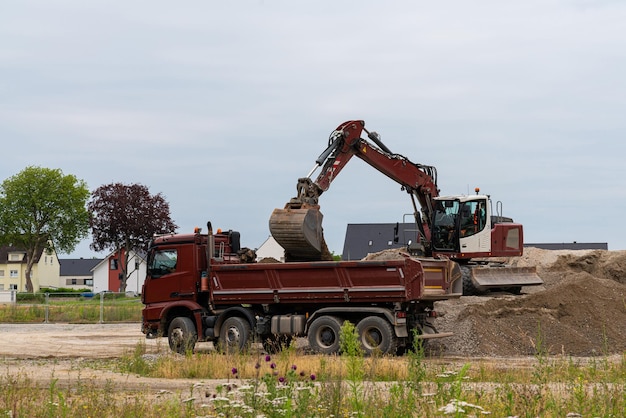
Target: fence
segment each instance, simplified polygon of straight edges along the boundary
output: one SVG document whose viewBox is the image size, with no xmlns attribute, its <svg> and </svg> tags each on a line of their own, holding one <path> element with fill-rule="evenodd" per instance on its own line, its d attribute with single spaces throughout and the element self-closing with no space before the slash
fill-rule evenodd
<svg viewBox="0 0 626 418">
<path fill-rule="evenodd" d="M 17 302 L 0 306 L 0 322 L 35 323 L 94 323 L 137 322 L 141 321 L 141 312 L 143 305 L 139 297 L 132 294 L 105 292 L 96 294 L 90 293 L 68 293 L 18 294 Z"/>
</svg>

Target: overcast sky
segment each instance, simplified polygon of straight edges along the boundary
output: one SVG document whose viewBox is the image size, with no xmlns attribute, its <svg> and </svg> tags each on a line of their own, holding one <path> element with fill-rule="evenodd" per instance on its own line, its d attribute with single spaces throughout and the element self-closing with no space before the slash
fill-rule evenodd
<svg viewBox="0 0 626 418">
<path fill-rule="evenodd" d="M 626 249 L 626 228 L 622 220 L 626 199 L 626 29 L 626 2 L 616 1 L 304 1 L 46 1 L 10 0 L 0 3 L 0 182 L 31 165 L 60 169 L 86 181 L 91 191 L 111 182 L 140 183 L 165 196 L 180 232 L 188 232 L 210 220 L 215 228 L 240 230 L 244 247 L 258 248 L 269 236 L 269 214 L 294 196 L 297 179 L 307 174 L 326 145 L 330 132 L 345 120 L 364 119 L 368 129 L 379 132 L 388 148 L 416 162 L 437 167 L 441 194 L 468 194 L 476 187 L 503 203 L 504 213 L 524 225 L 525 242 L 607 242 L 610 250 Z M 341 254 L 347 223 L 401 222 L 412 209 L 409 197 L 393 182 L 354 158 L 321 199 L 326 240 L 331 251 Z M 59 254 L 60 258 L 102 256 L 89 250 L 88 238 L 71 255 Z"/>
</svg>

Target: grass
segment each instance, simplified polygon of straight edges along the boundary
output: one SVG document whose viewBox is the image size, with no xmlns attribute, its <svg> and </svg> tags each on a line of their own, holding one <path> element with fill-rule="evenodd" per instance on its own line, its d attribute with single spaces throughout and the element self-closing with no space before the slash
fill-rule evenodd
<svg viewBox="0 0 626 418">
<path fill-rule="evenodd" d="M 329 356 L 304 354 L 293 345 L 277 354 L 267 355 L 254 348 L 242 354 L 190 353 L 184 356 L 170 354 L 158 356 L 146 355 L 146 345 L 140 342 L 131 353 L 105 364 L 98 362 L 91 367 L 108 367 L 130 376 L 154 378 L 189 379 L 189 389 L 163 396 L 141 391 L 126 391 L 111 383 L 100 387 L 90 380 L 74 382 L 71 388 L 61 388 L 54 382 L 43 387 L 23 374 L 0 374 L 0 416 L 61 416 L 124 417 L 128 416 L 161 417 L 467 417 L 489 416 L 502 417 L 622 417 L 626 408 L 626 355 L 585 359 L 546 356 L 539 349 L 537 355 L 522 364 L 499 363 L 493 359 L 466 359 L 426 358 L 420 344 L 403 357 L 373 355 L 365 358 L 357 342 L 353 327 L 347 321 L 342 330 L 341 355 Z M 219 379 L 210 389 L 200 388 L 197 382 Z"/>
<path fill-rule="evenodd" d="M 125 322 L 140 322 L 143 306 L 139 298 L 118 298 L 104 299 L 102 306 L 99 298 L 89 299 L 80 298 L 64 299 L 52 299 L 47 303 L 21 303 L 0 305 L 0 322 L 11 323 L 40 323 L 46 320 L 50 322 L 71 323 Z"/>
</svg>

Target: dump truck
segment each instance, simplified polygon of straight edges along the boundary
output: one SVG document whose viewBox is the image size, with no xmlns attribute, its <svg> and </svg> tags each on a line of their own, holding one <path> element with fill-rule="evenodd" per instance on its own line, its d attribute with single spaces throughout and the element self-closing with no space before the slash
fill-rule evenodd
<svg viewBox="0 0 626 418">
<path fill-rule="evenodd" d="M 342 123 L 331 133 L 327 147 L 318 158 L 307 176 L 298 179 L 296 187 L 297 193 L 284 207 L 275 209 L 270 217 L 269 226 L 272 236 L 285 249 L 285 259 L 292 261 L 311 261 L 328 259 L 328 253 L 323 234 L 320 196 L 329 189 L 332 182 L 354 156 L 359 158 L 400 185 L 410 196 L 414 214 L 417 234 L 410 247 L 413 254 L 438 259 L 446 258 L 459 263 L 463 276 L 463 295 L 480 294 L 495 290 L 519 293 L 522 287 L 540 285 L 544 282 L 537 274 L 535 267 L 510 267 L 501 261 L 506 258 L 522 256 L 523 250 L 523 226 L 502 214 L 502 202 L 496 202 L 495 209 L 489 195 L 480 194 L 477 187 L 475 195 L 441 196 L 437 183 L 437 169 L 433 166 L 415 163 L 402 155 L 391 151 L 383 142 L 379 134 L 367 130 L 363 120 L 353 120 Z M 312 177 L 319 167 L 320 171 L 315 181 Z M 362 132 L 367 134 L 367 139 L 361 137 Z"/>
<path fill-rule="evenodd" d="M 147 275 L 142 290 L 142 332 L 148 337 L 167 337 L 170 348 L 177 353 L 191 352 L 198 342 L 212 342 L 216 348 L 225 352 L 243 350 L 255 343 L 268 351 L 276 351 L 298 337 L 306 338 L 311 349 L 319 353 L 330 354 L 339 352 L 340 330 L 346 320 L 354 324 L 365 353 L 393 354 L 412 346 L 419 339 L 441 338 L 452 334 L 437 332 L 434 323 L 437 313 L 434 304 L 438 301 L 459 297 L 461 272 L 455 263 L 445 259 L 422 259 L 405 254 L 404 259 L 385 261 L 349 261 L 257 262 L 253 250 L 241 246 L 240 232 L 232 230 L 214 232 L 208 221 L 208 233 L 197 230 L 188 234 L 174 234 L 155 237 L 149 245 Z"/>
</svg>

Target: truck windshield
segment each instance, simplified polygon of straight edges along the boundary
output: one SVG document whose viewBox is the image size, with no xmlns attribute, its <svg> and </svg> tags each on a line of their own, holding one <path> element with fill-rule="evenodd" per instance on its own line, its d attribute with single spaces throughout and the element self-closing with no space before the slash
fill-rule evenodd
<svg viewBox="0 0 626 418">
<path fill-rule="evenodd" d="M 177 249 L 163 249 L 161 250 L 156 250 L 152 252 L 149 262 L 149 274 L 153 277 L 159 277 L 172 272 L 176 271 L 177 259 Z"/>
</svg>

